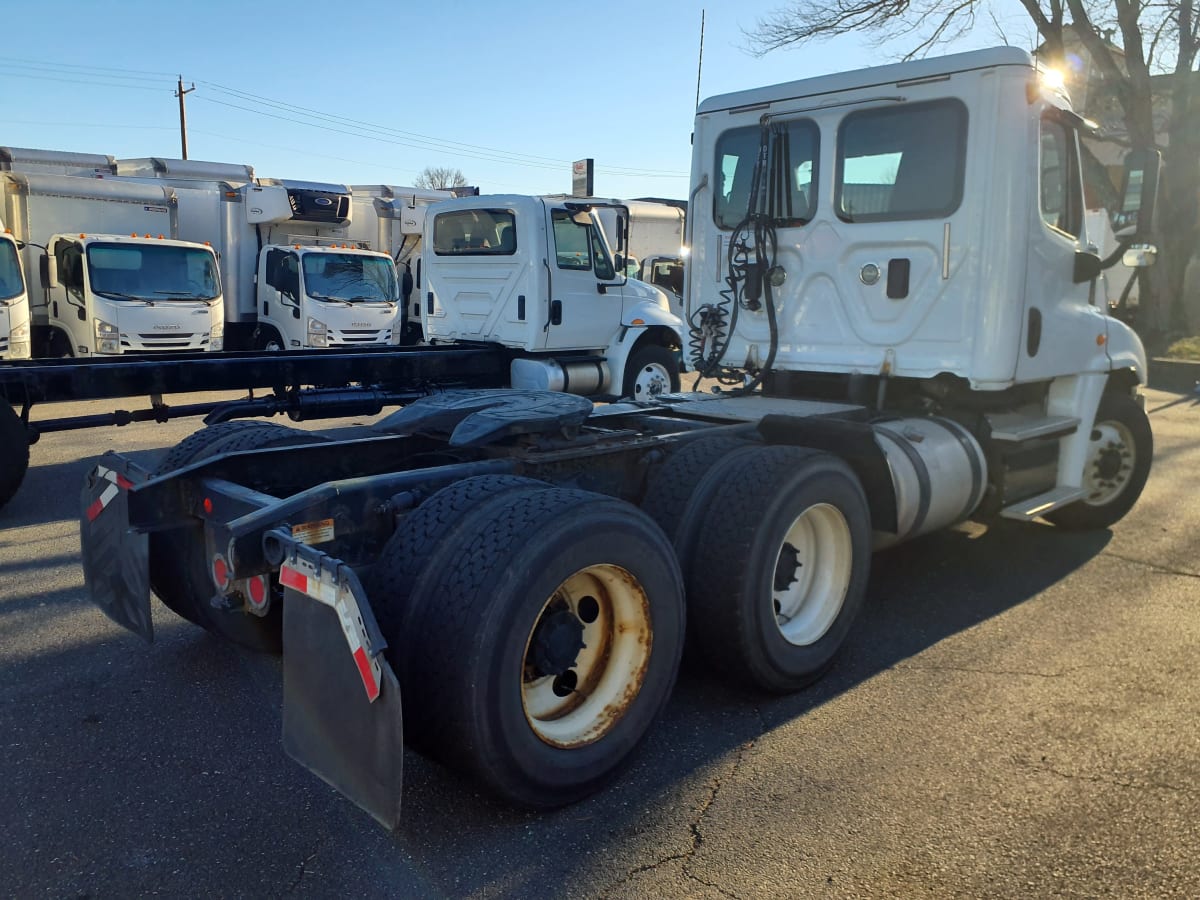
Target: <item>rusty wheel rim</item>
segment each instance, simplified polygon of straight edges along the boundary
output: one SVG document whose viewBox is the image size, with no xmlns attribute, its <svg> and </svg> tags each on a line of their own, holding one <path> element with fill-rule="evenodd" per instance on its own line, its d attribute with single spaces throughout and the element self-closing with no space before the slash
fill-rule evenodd
<svg viewBox="0 0 1200 900">
<path fill-rule="evenodd" d="M 527 637 L 521 671 L 521 700 L 527 723 L 540 740 L 555 747 L 572 748 L 595 742 L 614 728 L 637 697 L 644 682 L 653 640 L 648 598 L 635 576 L 619 566 L 605 564 L 586 567 L 566 579 L 543 605 Z"/>
</svg>

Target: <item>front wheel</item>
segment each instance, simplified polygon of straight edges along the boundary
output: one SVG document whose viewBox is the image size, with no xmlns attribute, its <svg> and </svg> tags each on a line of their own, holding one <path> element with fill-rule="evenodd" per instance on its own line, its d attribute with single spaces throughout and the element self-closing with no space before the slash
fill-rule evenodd
<svg viewBox="0 0 1200 900">
<path fill-rule="evenodd" d="M 1090 437 L 1089 447 L 1082 480 L 1085 497 L 1045 516 L 1058 527 L 1070 530 L 1098 530 L 1112 525 L 1128 513 L 1141 494 L 1149 474 L 1153 452 L 1153 437 L 1148 418 L 1143 408 L 1132 396 L 1125 394 L 1108 394 L 1101 399 Z"/>
<path fill-rule="evenodd" d="M 650 344 L 635 349 L 626 366 L 623 382 L 622 396 L 636 400 L 652 401 L 662 394 L 678 392 L 680 388 L 679 364 L 675 353 L 672 349 L 660 345 Z"/>
<path fill-rule="evenodd" d="M 285 346 L 282 339 L 279 334 L 273 327 L 267 326 L 259 328 L 255 335 L 255 349 L 268 352 L 279 352 L 285 350 Z"/>
</svg>

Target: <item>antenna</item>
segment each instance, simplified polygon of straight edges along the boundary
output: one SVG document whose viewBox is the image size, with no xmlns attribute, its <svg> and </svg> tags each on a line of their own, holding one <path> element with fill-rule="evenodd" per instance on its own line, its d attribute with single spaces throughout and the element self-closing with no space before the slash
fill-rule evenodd
<svg viewBox="0 0 1200 900">
<path fill-rule="evenodd" d="M 705 10 L 702 8 L 698 61 L 696 100 L 696 107 L 699 108 L 701 74 L 702 70 L 703 50 L 705 23 Z"/>
</svg>

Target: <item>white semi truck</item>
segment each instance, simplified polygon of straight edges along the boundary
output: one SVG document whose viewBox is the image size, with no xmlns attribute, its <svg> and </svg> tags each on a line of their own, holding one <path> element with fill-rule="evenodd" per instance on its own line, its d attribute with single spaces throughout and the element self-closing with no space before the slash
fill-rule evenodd
<svg viewBox="0 0 1200 900">
<path fill-rule="evenodd" d="M 1085 233 L 1078 137 L 1087 125 L 1023 50 L 1000 48 L 799 81 L 707 99 L 696 112 L 687 242 L 693 253 L 684 292 L 693 365 L 726 389 L 595 407 L 583 397 L 532 390 L 439 391 L 370 426 L 329 437 L 262 422 L 226 422 L 190 435 L 148 472 L 118 454 L 105 455 L 86 483 L 80 536 L 91 599 L 116 621 L 151 639 L 150 589 L 176 614 L 246 647 L 283 649 L 285 750 L 391 828 L 398 822 L 404 741 L 510 800 L 536 808 L 566 804 L 599 789 L 627 761 L 670 697 L 686 635 L 694 659 L 758 691 L 800 690 L 830 668 L 865 600 L 873 549 L 963 521 L 1004 517 L 1066 530 L 1110 528 L 1137 502 L 1150 470 L 1154 439 L 1139 394 L 1147 358 L 1135 334 L 1098 304 L 1094 285 L 1104 266 Z M 578 299 L 604 304 L 611 279 L 598 277 L 585 208 L 477 198 L 429 214 L 425 243 L 462 262 L 455 277 L 420 285 L 425 303 L 471 298 L 452 331 L 457 340 L 488 323 L 552 333 L 555 291 L 587 256 L 593 270 Z M 1157 159 L 1130 156 L 1127 182 L 1139 187 L 1137 227 L 1150 228 Z M 512 239 L 536 249 L 567 226 L 580 228 L 527 268 L 508 267 L 498 249 Z M 1130 242 L 1121 257 L 1130 265 L 1149 264 L 1154 248 Z M 441 219 L 458 208 L 478 214 L 471 222 Z"/>
<path fill-rule="evenodd" d="M 278 350 L 399 344 L 403 324 L 400 285 L 391 255 L 347 236 L 353 213 L 350 188 L 340 185 L 257 178 L 250 166 L 189 160 L 149 158 L 117 160 L 118 181 L 167 183 L 176 191 L 181 236 L 210 242 L 219 254 L 226 285 L 227 347 Z"/>
<path fill-rule="evenodd" d="M 33 355 L 85 357 L 168 351 L 221 350 L 224 322 L 221 284 L 212 247 L 178 240 L 175 193 L 162 186 L 118 183 L 73 175 L 43 174 L 9 171 L 0 173 L 3 207 L 2 216 L 23 252 L 26 279 L 39 278 L 40 284 L 29 292 Z"/>
<path fill-rule="evenodd" d="M 522 352 L 512 365 L 513 387 L 623 396 L 641 400 L 680 389 L 680 352 L 683 342 L 682 321 L 671 312 L 665 293 L 619 272 L 599 220 L 600 210 L 623 207 L 622 202 L 513 195 L 485 195 L 443 200 L 427 208 L 416 292 L 422 297 L 421 320 L 426 341 L 493 343 Z"/>
</svg>

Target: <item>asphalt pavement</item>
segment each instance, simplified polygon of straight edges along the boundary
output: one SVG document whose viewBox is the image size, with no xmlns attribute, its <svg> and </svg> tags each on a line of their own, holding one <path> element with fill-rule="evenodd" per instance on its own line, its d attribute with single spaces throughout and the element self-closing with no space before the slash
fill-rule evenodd
<svg viewBox="0 0 1200 900">
<path fill-rule="evenodd" d="M 1155 466 L 1142 500 L 1112 531 L 1072 536 L 1044 524 L 966 525 L 877 555 L 864 613 L 833 671 L 815 687 L 790 697 L 771 697 L 730 689 L 695 663 L 686 667 L 664 718 L 618 782 L 594 798 L 550 814 L 516 811 L 479 795 L 471 786 L 412 752 L 406 755 L 403 824 L 392 835 L 285 756 L 280 745 L 281 664 L 228 647 L 155 604 L 156 643 L 150 647 L 106 620 L 84 595 L 76 520 L 79 490 L 91 459 L 110 447 L 152 460 L 199 424 L 194 420 L 48 435 L 34 448 L 29 478 L 0 520 L 0 894 L 14 897 L 245 896 L 549 897 L 1200 896 L 1200 556 L 1200 407 L 1188 397 L 1152 391 L 1147 395 L 1156 442 Z"/>
</svg>

